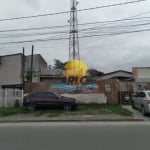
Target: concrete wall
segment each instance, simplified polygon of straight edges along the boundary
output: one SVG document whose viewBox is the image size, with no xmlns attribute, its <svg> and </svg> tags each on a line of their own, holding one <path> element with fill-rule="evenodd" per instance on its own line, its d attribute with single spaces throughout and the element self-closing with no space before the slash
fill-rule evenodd
<svg viewBox="0 0 150 150">
<path fill-rule="evenodd" d="M 17 101 L 21 104 L 19 105 L 22 105 L 23 99 L 23 90 L 0 90 L 0 107 L 14 107 L 16 101 Z"/>
<path fill-rule="evenodd" d="M 35 54 L 33 57 L 33 68 L 42 69 L 43 68 L 47 68 L 47 64 L 40 54 Z M 31 67 L 31 55 L 27 56 L 25 56 L 25 67 L 26 69 Z"/>
<path fill-rule="evenodd" d="M 96 103 L 100 104 L 103 103 L 107 103 L 107 96 L 106 98 L 105 94 L 101 93 L 85 94 L 72 94 L 75 92 L 71 91 L 68 91 L 60 89 L 55 89 L 50 87 L 52 86 L 50 82 L 42 82 L 40 83 L 34 83 L 30 84 L 30 83 L 25 84 L 25 93 L 30 93 L 34 91 L 46 91 L 44 90 L 54 91 L 58 93 L 66 93 L 67 91 L 67 94 L 62 94 L 60 95 L 71 97 L 76 98 L 78 103 Z"/>
<path fill-rule="evenodd" d="M 106 104 L 107 103 L 107 99 L 105 95 L 106 94 L 62 94 L 63 96 L 72 97 L 77 99 L 77 103 L 84 104 L 94 103 L 101 104 Z"/>
<path fill-rule="evenodd" d="M 15 54 L 13 55 L 3 56 L 1 57 L 0 70 L 0 85 L 6 85 L 17 84 L 21 84 L 22 82 L 21 76 L 22 68 L 22 55 L 20 54 Z"/>
<path fill-rule="evenodd" d="M 140 83 L 145 82 L 150 82 L 150 67 L 133 67 L 132 70 L 133 74 L 133 78 L 134 78 L 136 83 L 139 83 L 142 82 Z"/>
</svg>

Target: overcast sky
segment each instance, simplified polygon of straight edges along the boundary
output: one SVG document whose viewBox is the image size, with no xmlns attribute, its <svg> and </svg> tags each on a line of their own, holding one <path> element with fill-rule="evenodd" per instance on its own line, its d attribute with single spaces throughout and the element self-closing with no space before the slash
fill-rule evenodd
<svg viewBox="0 0 150 150">
<path fill-rule="evenodd" d="M 118 70 L 132 71 L 132 67 L 140 67 L 138 66 L 150 67 L 150 0 L 146 0 L 146 1 L 124 5 L 89 10 L 78 12 L 78 23 L 83 25 L 79 25 L 79 37 L 85 38 L 79 38 L 80 50 L 80 58 L 91 68 L 95 68 L 105 73 L 106 73 Z M 31 54 L 31 46 L 34 45 L 35 47 L 34 53 L 42 55 L 49 65 L 53 65 L 53 60 L 58 59 L 64 62 L 68 60 L 69 39 L 61 40 L 51 40 L 43 42 L 18 43 L 14 44 L 8 44 L 8 42 L 29 41 L 39 39 L 50 39 L 69 38 L 69 26 L 58 28 L 43 28 L 44 27 L 48 27 L 69 25 L 68 21 L 70 16 L 69 13 L 34 18 L 11 20 L 1 20 L 4 19 L 29 16 L 47 14 L 62 12 L 70 10 L 70 0 L 0 0 L 0 55 L 4 55 L 17 53 L 21 53 L 24 46 L 26 55 Z M 87 8 L 104 6 L 114 4 L 129 2 L 135 0 L 78 0 L 79 3 L 77 9 L 85 9 Z M 10 30 L 34 28 L 41 28 L 43 29 L 33 30 L 9 31 L 5 30 Z M 114 21 L 115 20 L 123 20 L 121 21 Z M 112 21 L 114 22 L 105 22 L 107 21 Z M 83 36 L 92 36 L 90 37 L 85 37 Z M 144 30 L 147 31 L 140 32 Z M 95 23 L 100 22 L 102 23 Z M 92 23 L 94 24 L 87 24 Z"/>
</svg>

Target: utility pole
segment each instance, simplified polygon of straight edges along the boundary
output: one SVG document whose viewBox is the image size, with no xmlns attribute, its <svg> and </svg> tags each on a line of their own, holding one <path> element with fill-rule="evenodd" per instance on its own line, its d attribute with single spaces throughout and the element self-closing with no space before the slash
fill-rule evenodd
<svg viewBox="0 0 150 150">
<path fill-rule="evenodd" d="M 25 83 L 24 85 L 25 80 L 24 82 L 25 78 L 24 76 L 25 70 L 25 50 L 23 46 L 23 48 L 22 61 L 22 89 L 24 90 Z"/>
<path fill-rule="evenodd" d="M 77 8 L 76 8 L 78 3 L 77 0 L 70 0 L 71 2 L 70 14 L 70 18 L 69 22 L 70 24 L 70 28 L 69 43 L 69 60 L 80 60 L 79 47 L 78 31 L 78 27 L 77 14 Z"/>
<path fill-rule="evenodd" d="M 33 71 L 33 57 L 34 45 L 32 45 L 32 49 L 31 58 L 31 65 L 30 78 L 30 83 L 32 83 L 32 79 Z"/>
</svg>

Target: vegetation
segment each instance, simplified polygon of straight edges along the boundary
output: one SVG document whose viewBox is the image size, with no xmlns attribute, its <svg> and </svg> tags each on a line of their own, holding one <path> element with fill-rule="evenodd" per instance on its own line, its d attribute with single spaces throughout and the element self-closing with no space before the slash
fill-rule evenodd
<svg viewBox="0 0 150 150">
<path fill-rule="evenodd" d="M 12 108 L 0 108 L 0 117 L 5 117 L 18 114 L 22 114 L 29 113 L 22 108 L 23 107 L 14 107 Z"/>
<path fill-rule="evenodd" d="M 35 116 L 41 116 L 43 115 L 51 117 L 58 116 L 66 115 L 64 116 L 73 115 L 94 115 L 111 114 L 116 114 L 124 116 L 132 116 L 132 112 L 126 109 L 121 107 L 120 105 L 116 105 L 100 104 L 80 104 L 77 110 L 73 111 L 66 112 L 66 111 L 59 109 L 55 109 L 37 110 L 31 113 L 31 112 L 26 111 L 23 107 L 5 108 L 0 108 L 0 117 L 4 117 L 13 115 L 18 114 L 33 114 Z"/>
<path fill-rule="evenodd" d="M 16 100 L 14 104 L 14 106 L 15 108 L 20 107 L 20 103 L 19 100 Z"/>
<path fill-rule="evenodd" d="M 28 82 L 32 79 L 30 78 L 37 73 L 35 70 L 28 69 L 24 71 L 24 80 Z"/>
<path fill-rule="evenodd" d="M 64 71 L 64 67 L 67 62 L 61 62 L 60 60 L 56 59 L 54 59 L 54 69 L 63 69 Z"/>
<path fill-rule="evenodd" d="M 103 75 L 104 75 L 104 73 L 100 71 L 99 71 L 96 69 L 89 69 L 88 72 L 88 77 L 91 78 L 95 77 L 99 77 Z"/>
</svg>

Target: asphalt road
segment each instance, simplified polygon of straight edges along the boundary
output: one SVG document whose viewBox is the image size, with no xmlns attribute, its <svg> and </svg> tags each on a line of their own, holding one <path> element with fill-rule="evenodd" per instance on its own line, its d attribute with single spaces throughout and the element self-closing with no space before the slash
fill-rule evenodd
<svg viewBox="0 0 150 150">
<path fill-rule="evenodd" d="M 91 122 L 83 123 L 85 122 L 73 123 L 64 123 L 24 123 L 0 124 L 0 149 L 3 150 L 150 150 L 150 126 L 149 122 L 134 122 L 130 123 L 126 122 L 122 123 L 123 122 L 110 123 L 112 122 Z"/>
</svg>

